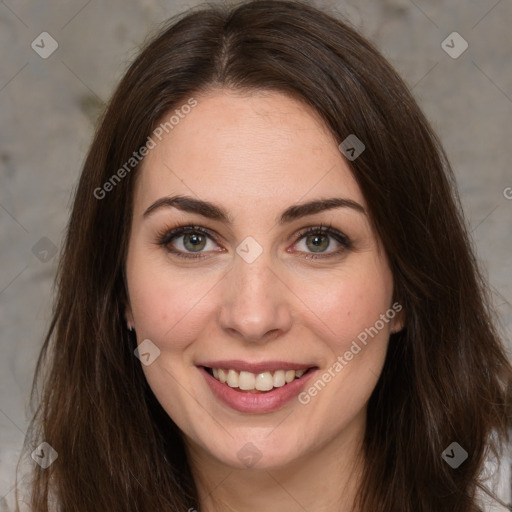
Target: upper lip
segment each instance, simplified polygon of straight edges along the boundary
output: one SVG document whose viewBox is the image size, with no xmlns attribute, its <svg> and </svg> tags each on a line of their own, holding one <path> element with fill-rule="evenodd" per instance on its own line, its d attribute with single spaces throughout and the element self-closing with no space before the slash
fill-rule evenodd
<svg viewBox="0 0 512 512">
<path fill-rule="evenodd" d="M 266 361 L 253 363 L 240 360 L 220 360 L 218 361 L 208 361 L 196 364 L 198 366 L 202 366 L 212 368 L 232 369 L 238 371 L 238 372 L 243 371 L 251 372 L 257 374 L 267 371 L 272 372 L 278 370 L 299 370 L 303 369 L 306 370 L 317 365 L 280 361 Z"/>
</svg>

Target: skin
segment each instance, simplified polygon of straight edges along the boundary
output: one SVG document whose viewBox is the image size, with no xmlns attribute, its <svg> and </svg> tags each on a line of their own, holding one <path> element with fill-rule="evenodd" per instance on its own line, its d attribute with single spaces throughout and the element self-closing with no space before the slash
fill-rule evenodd
<svg viewBox="0 0 512 512">
<path fill-rule="evenodd" d="M 250 361 L 281 360 L 314 364 L 326 372 L 359 335 L 392 306 L 393 280 L 388 262 L 365 214 L 350 208 L 329 209 L 279 226 L 275 219 L 289 206 L 320 198 L 339 197 L 350 199 L 366 207 L 365 200 L 336 141 L 313 110 L 294 99 L 277 92 L 239 93 L 220 89 L 196 98 L 199 102 L 145 158 L 137 183 L 126 268 L 129 299 L 125 318 L 136 330 L 138 343 L 149 338 L 161 352 L 151 365 L 142 367 L 155 396 L 181 430 L 200 495 L 201 512 L 226 510 L 249 511 L 349 511 L 359 475 L 367 403 L 383 366 L 390 333 L 402 327 L 401 313 L 393 318 L 306 406 L 293 399 L 277 411 L 261 414 L 236 412 L 216 399 L 195 364 L 206 360 L 237 359 Z M 185 260 L 158 245 L 158 233 L 181 224 L 207 227 L 218 237 L 201 246 L 204 259 Z M 230 225 L 171 207 L 159 208 L 144 218 L 143 213 L 157 198 L 180 194 L 216 203 L 228 211 L 234 222 Z M 331 236 L 322 235 L 323 253 L 315 252 L 314 244 L 296 236 L 303 228 L 329 224 L 349 237 L 353 244 L 338 255 L 311 260 L 311 254 L 334 253 L 341 245 Z M 236 247 L 249 235 L 261 245 L 263 253 L 250 265 L 236 253 Z M 262 453 L 259 462 L 248 469 L 236 454 L 249 441 Z M 170 243 L 175 249 L 194 254 L 181 234 Z"/>
</svg>

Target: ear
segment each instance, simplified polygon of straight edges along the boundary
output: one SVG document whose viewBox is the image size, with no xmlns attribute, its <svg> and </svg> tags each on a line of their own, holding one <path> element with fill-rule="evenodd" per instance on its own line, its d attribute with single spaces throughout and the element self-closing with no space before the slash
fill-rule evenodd
<svg viewBox="0 0 512 512">
<path fill-rule="evenodd" d="M 406 315 L 403 306 L 397 301 L 395 301 L 390 309 L 395 312 L 395 316 L 391 319 L 390 323 L 391 327 L 391 333 L 393 334 L 398 332 L 402 330 L 405 326 Z"/>
<path fill-rule="evenodd" d="M 131 306 L 127 303 L 125 310 L 125 318 L 127 323 L 127 327 L 130 331 L 133 330 L 134 326 L 133 314 L 131 308 Z"/>
</svg>

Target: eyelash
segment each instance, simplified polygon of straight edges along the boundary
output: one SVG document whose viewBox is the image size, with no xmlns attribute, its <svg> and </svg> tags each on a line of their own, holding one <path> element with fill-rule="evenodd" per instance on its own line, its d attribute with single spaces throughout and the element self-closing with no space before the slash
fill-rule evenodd
<svg viewBox="0 0 512 512">
<path fill-rule="evenodd" d="M 201 259 L 207 257 L 202 253 L 185 253 L 176 249 L 169 245 L 174 239 L 186 234 L 195 233 L 199 233 L 209 238 L 217 243 L 214 235 L 208 230 L 199 226 L 187 225 L 183 225 L 172 228 L 165 228 L 157 233 L 157 245 L 165 248 L 169 253 L 185 259 Z M 302 230 L 296 235 L 294 245 L 309 235 L 330 235 L 342 246 L 335 251 L 323 254 L 319 253 L 308 253 L 304 258 L 309 260 L 324 259 L 340 255 L 343 252 L 352 248 L 352 244 L 349 238 L 344 234 L 332 227 L 331 223 L 325 226 L 321 224 L 320 225 Z"/>
</svg>

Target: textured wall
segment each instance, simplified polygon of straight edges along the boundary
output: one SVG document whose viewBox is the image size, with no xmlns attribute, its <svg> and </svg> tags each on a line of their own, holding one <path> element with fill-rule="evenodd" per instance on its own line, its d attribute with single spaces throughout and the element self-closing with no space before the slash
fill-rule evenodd
<svg viewBox="0 0 512 512">
<path fill-rule="evenodd" d="M 28 395 L 36 358 L 49 317 L 57 255 L 68 216 L 71 196 L 100 110 L 146 35 L 168 16 L 198 4 L 160 0 L 71 0 L 6 0 L 0 3 L 0 112 L 2 131 L 0 143 L 0 435 L 0 512 L 13 502 L 13 473 L 27 424 Z M 406 79 L 444 143 L 456 173 L 463 203 L 482 264 L 496 292 L 496 301 L 509 345 L 512 331 L 512 283 L 511 228 L 512 210 L 512 71 L 511 0 L 372 0 L 336 2 L 321 0 L 317 3 L 344 14 L 372 40 Z M 503 469 L 500 493 L 506 499 L 512 501 L 508 468 Z M 48 56 L 56 43 L 59 47 Z"/>
</svg>

